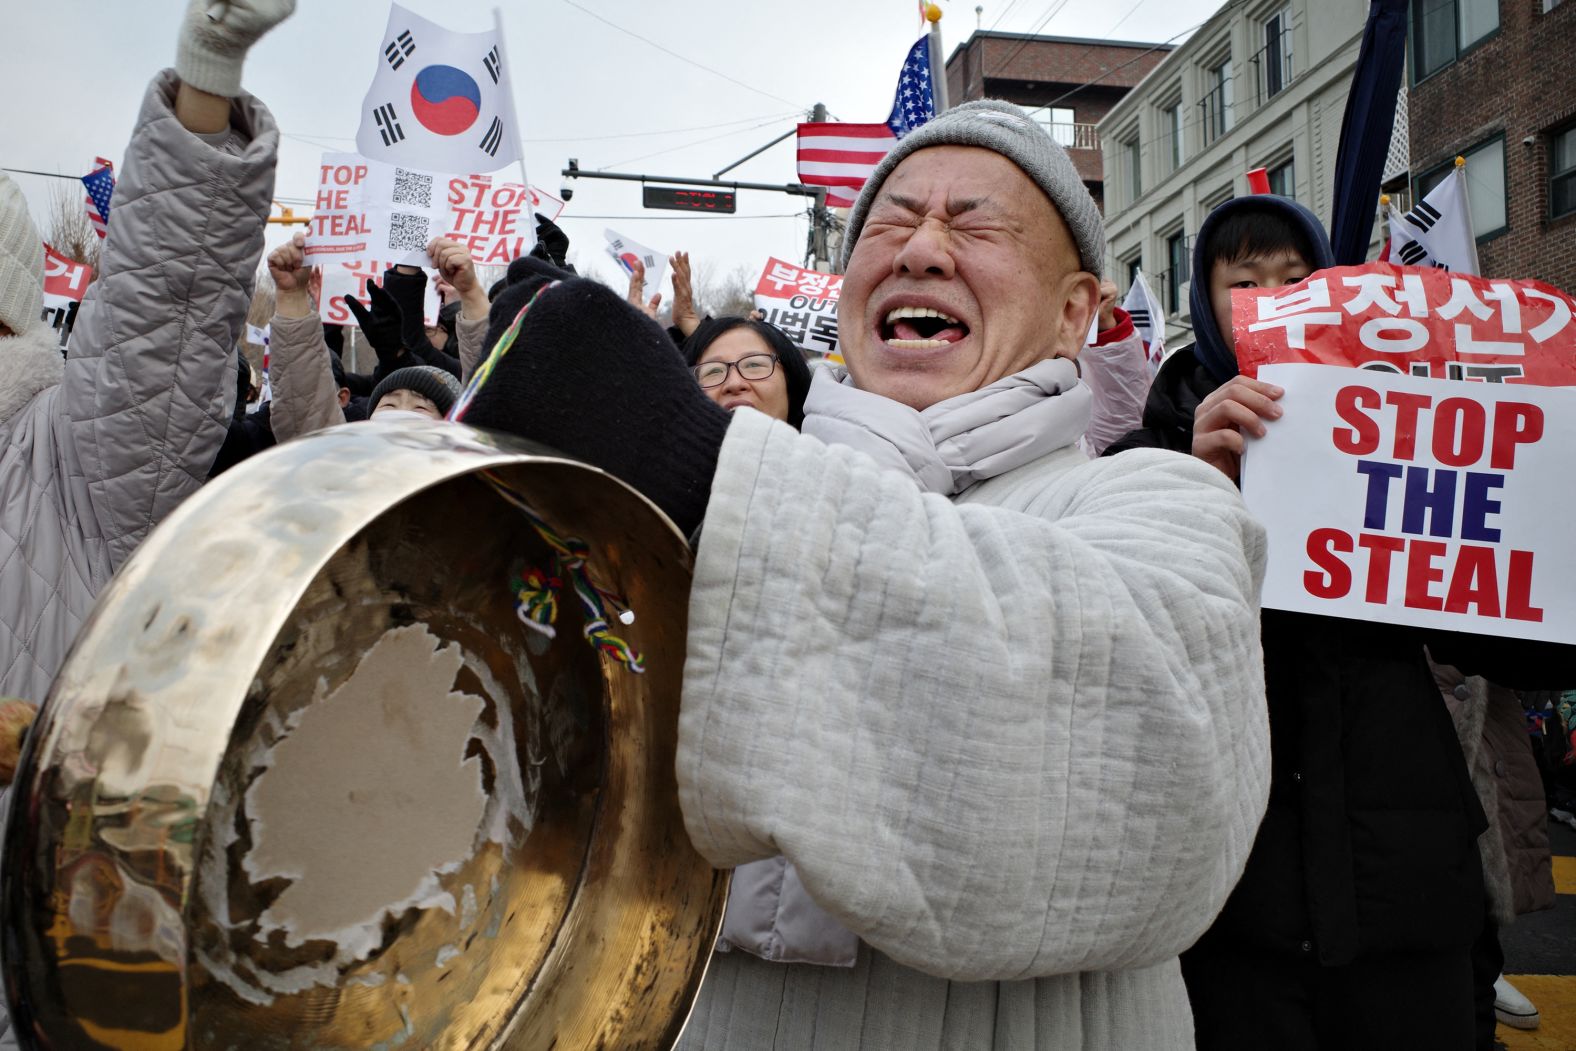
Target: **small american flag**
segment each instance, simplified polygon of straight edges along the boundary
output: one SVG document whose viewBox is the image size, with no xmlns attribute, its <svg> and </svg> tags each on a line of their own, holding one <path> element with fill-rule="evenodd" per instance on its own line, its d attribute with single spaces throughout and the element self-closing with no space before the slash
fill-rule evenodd
<svg viewBox="0 0 1576 1051">
<path fill-rule="evenodd" d="M 798 127 L 798 171 L 802 184 L 828 187 L 827 204 L 832 207 L 852 207 L 865 181 L 894 143 L 935 116 L 930 48 L 928 33 L 913 45 L 902 68 L 893 106 L 887 121 L 879 124 L 801 123 Z"/>
<path fill-rule="evenodd" d="M 87 214 L 95 232 L 101 239 L 107 236 L 107 224 L 115 182 L 112 163 L 106 159 L 99 156 L 95 161 L 95 168 L 91 173 L 81 179 L 87 190 L 85 205 Z"/>
</svg>

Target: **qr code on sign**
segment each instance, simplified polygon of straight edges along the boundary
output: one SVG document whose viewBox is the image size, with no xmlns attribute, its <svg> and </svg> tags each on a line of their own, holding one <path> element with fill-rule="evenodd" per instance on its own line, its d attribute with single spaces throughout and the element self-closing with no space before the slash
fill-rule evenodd
<svg viewBox="0 0 1576 1051">
<path fill-rule="evenodd" d="M 396 168 L 392 198 L 393 204 L 427 208 L 431 208 L 433 179 L 431 175 Z"/>
<path fill-rule="evenodd" d="M 420 251 L 425 249 L 430 239 L 429 232 L 429 219 L 425 216 L 402 213 L 391 213 L 388 234 L 388 248 L 392 251 Z"/>
</svg>

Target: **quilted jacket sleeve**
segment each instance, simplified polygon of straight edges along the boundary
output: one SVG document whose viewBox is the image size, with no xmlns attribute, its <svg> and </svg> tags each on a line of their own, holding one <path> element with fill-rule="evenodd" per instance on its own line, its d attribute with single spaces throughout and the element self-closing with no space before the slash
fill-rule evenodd
<svg viewBox="0 0 1576 1051">
<path fill-rule="evenodd" d="M 275 313 L 270 323 L 271 385 L 273 395 L 271 417 L 274 438 L 280 442 L 345 422 L 329 358 L 330 351 L 323 337 L 322 321 L 314 314 L 303 318 L 286 318 Z"/>
<path fill-rule="evenodd" d="M 251 296 L 273 187 L 279 132 L 269 111 L 251 95 L 235 100 L 227 144 L 216 148 L 184 128 L 172 112 L 178 79 L 166 70 L 149 85 L 114 196 L 97 279 L 78 313 L 62 388 L 66 437 L 74 446 L 88 500 L 116 569 L 155 525 L 203 483 L 225 438 L 235 386 L 234 354 Z"/>
<path fill-rule="evenodd" d="M 1013 979 L 1147 966 L 1176 956 L 1208 928 L 1242 871 L 1267 800 L 1269 761 L 1257 600 L 1265 550 L 1263 533 L 1224 477 L 1190 458 L 1152 452 L 1078 464 L 1040 486 L 1026 484 L 993 503 L 950 503 L 850 450 L 828 447 L 752 413 L 737 413 L 726 435 L 701 538 L 692 592 L 677 771 L 685 824 L 699 852 L 722 867 L 781 854 L 794 863 L 811 898 L 874 947 L 915 969 L 958 980 Z"/>
</svg>

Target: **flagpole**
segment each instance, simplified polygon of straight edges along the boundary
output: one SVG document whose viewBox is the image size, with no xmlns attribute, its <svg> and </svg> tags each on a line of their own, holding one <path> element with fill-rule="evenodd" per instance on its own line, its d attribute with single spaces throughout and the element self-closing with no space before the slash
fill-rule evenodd
<svg viewBox="0 0 1576 1051">
<path fill-rule="evenodd" d="M 494 6 L 492 11 L 503 67 L 509 78 L 509 107 L 511 122 L 511 128 L 516 141 L 517 161 L 526 195 L 531 194 L 531 185 L 525 166 L 523 140 L 519 122 L 518 109 L 513 89 L 512 64 L 507 57 L 507 46 L 500 7 Z"/>
<path fill-rule="evenodd" d="M 1477 252 L 1475 226 L 1471 213 L 1469 189 L 1466 183 L 1465 172 L 1466 161 L 1464 156 L 1458 155 L 1454 162 L 1453 176 L 1459 179 L 1458 190 L 1462 208 L 1466 217 L 1472 256 L 1472 273 L 1481 274 L 1481 267 Z"/>
<path fill-rule="evenodd" d="M 930 23 L 929 31 L 931 64 L 932 90 L 937 116 L 949 108 L 948 91 L 945 68 L 945 57 L 942 51 L 942 39 L 939 25 L 942 13 L 938 5 L 931 3 L 926 10 L 926 17 Z"/>
</svg>

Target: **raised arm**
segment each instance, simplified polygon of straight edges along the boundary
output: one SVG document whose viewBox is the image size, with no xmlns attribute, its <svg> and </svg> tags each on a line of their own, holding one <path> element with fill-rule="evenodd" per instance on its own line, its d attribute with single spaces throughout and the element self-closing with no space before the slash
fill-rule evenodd
<svg viewBox="0 0 1576 1051">
<path fill-rule="evenodd" d="M 447 238 L 436 238 L 428 246 L 429 255 L 440 277 L 451 285 L 459 295 L 462 304 L 456 327 L 462 382 L 467 381 L 480 362 L 487 329 L 490 305 L 486 291 L 476 275 L 472 256 L 463 244 Z"/>
<path fill-rule="evenodd" d="M 997 505 L 953 504 L 849 451 L 825 446 L 754 414 L 737 413 L 723 445 L 696 561 L 677 768 L 686 825 L 699 851 L 723 867 L 783 853 L 797 868 L 810 895 L 851 930 L 901 963 L 958 980 L 1004 979 L 1146 966 L 1176 955 L 1204 932 L 1240 875 L 1267 798 L 1269 763 L 1257 602 L 1264 538 L 1223 476 L 1187 458 L 1145 452 L 1080 466 L 1029 500 L 994 479 L 975 491 Z"/>
<path fill-rule="evenodd" d="M 272 406 L 270 415 L 273 434 L 280 443 L 345 421 L 329 359 L 330 351 L 324 339 L 322 324 L 308 294 L 309 272 L 304 260 L 304 234 L 296 233 L 290 242 L 273 251 L 267 261 L 276 289 L 276 311 L 270 326 Z"/>
<path fill-rule="evenodd" d="M 147 90 L 116 189 L 97 279 L 79 311 L 62 389 L 64 439 L 75 448 L 112 566 L 118 567 L 152 527 L 204 482 L 230 422 L 235 349 L 251 296 L 273 184 L 278 135 L 272 116 L 259 101 L 239 91 L 240 62 L 251 43 L 293 10 L 293 0 L 237 0 L 217 6 L 196 0 L 185 15 L 175 70 L 159 74 Z"/>
</svg>

